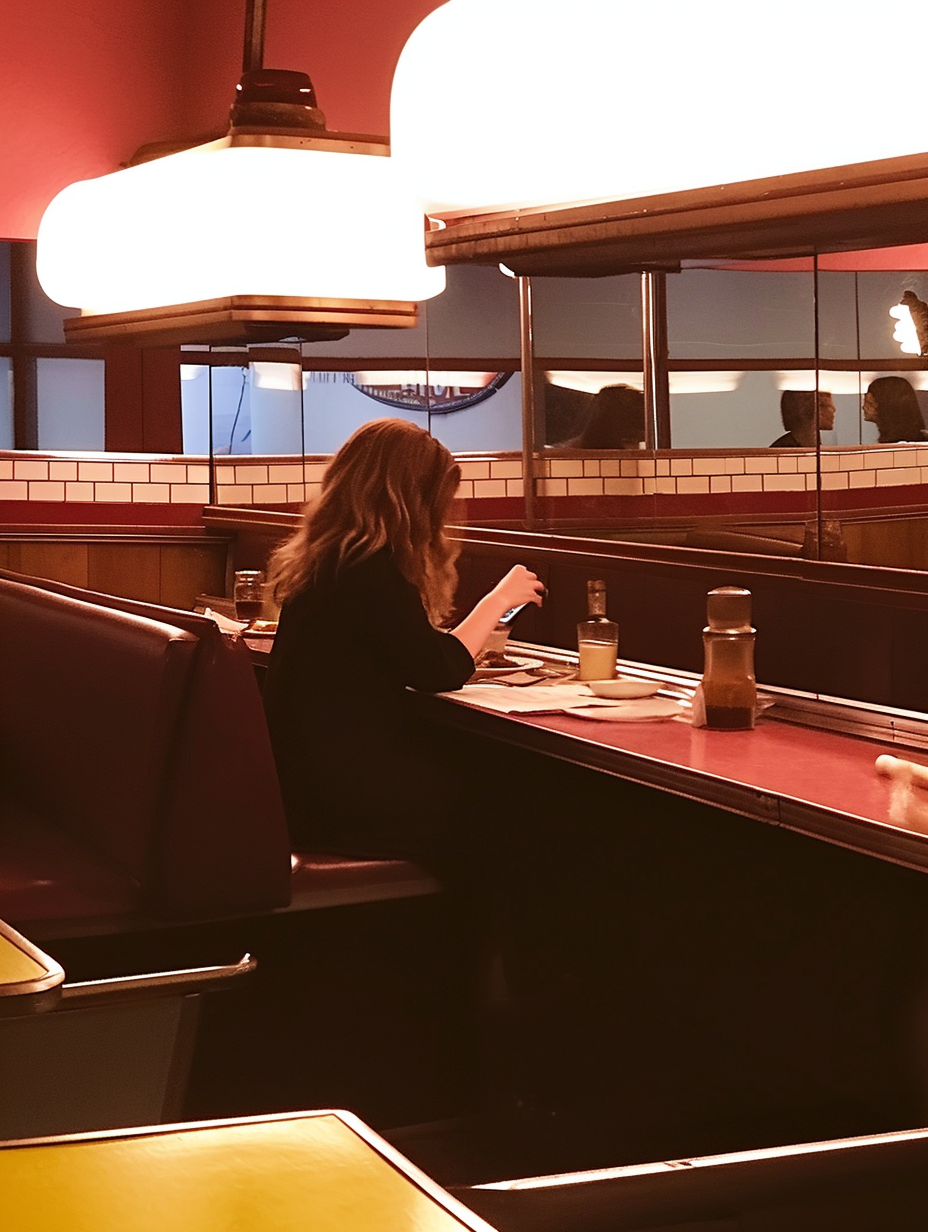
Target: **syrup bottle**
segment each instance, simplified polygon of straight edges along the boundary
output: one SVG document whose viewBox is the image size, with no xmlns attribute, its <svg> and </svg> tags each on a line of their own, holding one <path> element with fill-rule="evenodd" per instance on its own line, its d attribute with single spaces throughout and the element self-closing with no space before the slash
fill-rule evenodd
<svg viewBox="0 0 928 1232">
<path fill-rule="evenodd" d="M 703 677 L 698 691 L 701 695 L 699 708 L 704 712 L 704 724 L 707 728 L 730 730 L 751 729 L 755 726 L 756 684 L 754 672 L 754 646 L 756 630 L 751 626 L 751 593 L 739 587 L 720 587 L 709 592 L 707 598 L 707 625 L 703 632 L 705 661 Z M 694 714 L 698 708 L 694 699 Z"/>
</svg>

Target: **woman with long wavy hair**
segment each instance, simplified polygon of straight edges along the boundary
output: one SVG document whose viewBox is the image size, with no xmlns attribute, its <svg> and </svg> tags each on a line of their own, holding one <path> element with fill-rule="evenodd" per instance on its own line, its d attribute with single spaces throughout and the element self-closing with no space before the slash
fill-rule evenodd
<svg viewBox="0 0 928 1232">
<path fill-rule="evenodd" d="M 926 436 L 924 420 L 918 398 L 910 382 L 899 376 L 879 377 L 871 382 L 864 399 L 863 410 L 865 419 L 876 424 L 879 432 L 878 443 L 915 442 L 924 440 Z"/>
<path fill-rule="evenodd" d="M 366 423 L 349 438 L 327 466 L 318 500 L 308 506 L 299 529 L 270 557 L 269 578 L 282 610 L 264 688 L 264 701 L 294 846 L 349 854 L 414 858 L 446 877 L 464 873 L 471 856 L 477 861 L 476 822 L 464 804 L 461 776 L 408 710 L 408 689 L 436 692 L 459 689 L 473 673 L 475 659 L 503 613 L 520 603 L 539 602 L 543 587 L 535 574 L 518 564 L 454 627 L 446 631 L 456 587 L 455 553 L 444 530 L 460 480 L 460 470 L 448 450 L 430 434 L 405 420 L 385 419 Z"/>
</svg>

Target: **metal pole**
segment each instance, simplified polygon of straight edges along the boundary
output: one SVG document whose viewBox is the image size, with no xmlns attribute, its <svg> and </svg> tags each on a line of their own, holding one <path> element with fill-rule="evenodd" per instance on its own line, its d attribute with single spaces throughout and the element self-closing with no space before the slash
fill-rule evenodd
<svg viewBox="0 0 928 1232">
<path fill-rule="evenodd" d="M 534 386 L 534 351 L 531 280 L 521 275 L 518 279 L 519 292 L 521 348 L 522 408 L 522 468 L 525 529 L 535 529 L 535 409 Z"/>
<path fill-rule="evenodd" d="M 242 73 L 263 69 L 265 25 L 265 0 L 246 0 L 245 28 Z"/>
<path fill-rule="evenodd" d="M 642 339 L 646 434 L 646 448 L 671 449 L 671 436 L 666 318 L 666 274 L 658 271 L 642 271 L 641 279 Z"/>
</svg>

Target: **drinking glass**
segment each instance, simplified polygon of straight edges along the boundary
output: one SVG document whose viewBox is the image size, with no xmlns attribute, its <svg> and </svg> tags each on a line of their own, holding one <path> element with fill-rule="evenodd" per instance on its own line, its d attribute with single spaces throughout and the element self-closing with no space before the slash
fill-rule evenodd
<svg viewBox="0 0 928 1232">
<path fill-rule="evenodd" d="M 264 572 L 256 570 L 242 570 L 235 573 L 233 594 L 236 618 L 248 625 L 261 617 L 264 598 Z"/>
</svg>

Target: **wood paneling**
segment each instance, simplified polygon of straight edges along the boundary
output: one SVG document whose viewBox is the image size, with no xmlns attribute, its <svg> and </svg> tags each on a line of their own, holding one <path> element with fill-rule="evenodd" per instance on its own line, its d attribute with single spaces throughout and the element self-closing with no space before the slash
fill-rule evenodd
<svg viewBox="0 0 928 1232">
<path fill-rule="evenodd" d="M 163 539 L 147 536 L 118 535 L 85 537 L 62 537 L 59 532 L 54 537 L 24 536 L 19 538 L 9 535 L 0 540 L 0 566 L 27 575 L 61 582 L 105 593 L 191 610 L 199 593 L 224 594 L 228 545 L 224 539 L 209 537 Z"/>
</svg>

